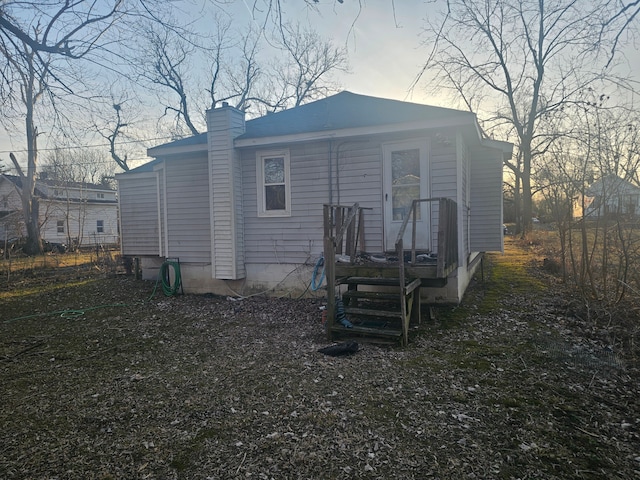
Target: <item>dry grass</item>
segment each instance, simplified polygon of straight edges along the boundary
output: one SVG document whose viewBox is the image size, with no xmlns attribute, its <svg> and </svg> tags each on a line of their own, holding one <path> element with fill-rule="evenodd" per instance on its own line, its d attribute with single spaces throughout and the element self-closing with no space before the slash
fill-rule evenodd
<svg viewBox="0 0 640 480">
<path fill-rule="evenodd" d="M 318 478 L 487 479 L 545 478 L 636 479 L 640 470 L 640 391 L 637 359 L 627 353 L 605 350 L 606 345 L 567 310 L 567 303 L 556 281 L 534 270 L 539 260 L 534 253 L 511 244 L 505 256 L 492 256 L 485 270 L 485 282 L 475 284 L 461 308 L 440 310 L 438 319 L 424 322 L 405 349 L 362 344 L 359 353 L 345 358 L 325 357 L 316 351 L 326 343 L 319 312 L 320 300 L 269 299 L 258 297 L 236 301 L 210 296 L 149 297 L 154 286 L 128 277 L 81 271 L 55 290 L 38 289 L 51 283 L 36 277 L 12 285 L 11 294 L 1 298 L 0 380 L 3 392 L 0 408 L 0 473 L 7 479 L 167 478 L 260 479 Z"/>
</svg>

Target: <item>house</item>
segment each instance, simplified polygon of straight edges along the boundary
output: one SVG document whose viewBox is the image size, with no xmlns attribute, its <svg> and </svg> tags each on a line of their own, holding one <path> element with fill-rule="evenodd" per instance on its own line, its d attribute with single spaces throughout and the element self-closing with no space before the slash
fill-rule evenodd
<svg viewBox="0 0 640 480">
<path fill-rule="evenodd" d="M 365 244 L 359 244 L 363 251 L 382 254 L 394 250 L 398 234 L 415 198 L 452 198 L 457 206 L 457 236 L 451 240 L 460 262 L 447 276 L 446 285 L 423 290 L 422 295 L 436 301 L 459 302 L 484 251 L 502 251 L 502 166 L 504 158 L 511 156 L 512 144 L 483 138 L 474 113 L 355 94 L 347 91 L 285 111 L 245 121 L 244 113 L 227 105 L 207 111 L 207 132 L 148 149 L 148 153 L 154 160 L 136 169 L 117 175 L 121 220 L 121 246 L 123 255 L 140 258 L 144 277 L 154 279 L 166 258 L 178 259 L 185 291 L 196 293 L 239 294 L 269 290 L 303 292 L 308 287 L 314 265 L 323 254 L 325 231 L 322 205 L 360 205 Z M 417 216 L 417 247 L 425 251 L 435 251 L 438 233 L 431 225 L 432 205 L 421 202 Z"/>
<path fill-rule="evenodd" d="M 35 194 L 39 201 L 39 212 L 41 237 L 45 241 L 58 244 L 85 246 L 109 244 L 117 244 L 119 240 L 118 229 L 118 215 L 117 192 L 109 186 L 78 182 L 65 182 L 48 179 L 38 179 L 36 183 Z M 22 186 L 20 177 L 11 175 L 0 175 L 0 241 L 7 239 L 18 238 L 25 235 L 25 231 L 20 194 Z"/>
<path fill-rule="evenodd" d="M 606 175 L 589 186 L 587 190 L 584 202 L 585 206 L 584 212 L 584 216 L 588 218 L 593 218 L 602 217 L 610 215 L 627 215 L 636 216 L 640 214 L 640 188 L 626 180 L 614 175 Z"/>
</svg>

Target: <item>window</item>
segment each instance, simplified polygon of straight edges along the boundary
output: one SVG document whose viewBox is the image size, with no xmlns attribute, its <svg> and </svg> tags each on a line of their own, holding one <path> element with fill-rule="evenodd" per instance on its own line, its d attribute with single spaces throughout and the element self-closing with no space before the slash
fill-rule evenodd
<svg viewBox="0 0 640 480">
<path fill-rule="evenodd" d="M 97 193 L 96 196 L 97 199 L 104 199 L 105 197 L 104 193 Z"/>
<path fill-rule="evenodd" d="M 97 224 L 96 231 L 98 233 L 104 233 L 104 220 L 97 220 Z"/>
<path fill-rule="evenodd" d="M 57 233 L 65 233 L 65 224 L 64 220 L 57 220 Z"/>
<path fill-rule="evenodd" d="M 392 213 L 394 221 L 401 221 L 410 213 L 413 200 L 421 198 L 420 149 L 397 150 L 391 151 Z M 417 208 L 416 213 L 416 219 L 421 220 L 421 208 Z"/>
<path fill-rule="evenodd" d="M 290 216 L 291 212 L 290 183 L 290 168 L 289 153 L 285 151 L 269 152 L 258 154 L 257 159 L 258 212 L 258 216 Z"/>
</svg>

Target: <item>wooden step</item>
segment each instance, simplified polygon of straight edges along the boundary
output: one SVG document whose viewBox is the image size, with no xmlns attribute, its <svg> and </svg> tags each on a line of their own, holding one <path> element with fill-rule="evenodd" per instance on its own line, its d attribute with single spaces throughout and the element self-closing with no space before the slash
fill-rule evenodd
<svg viewBox="0 0 640 480">
<path fill-rule="evenodd" d="M 370 336 L 391 338 L 397 341 L 402 337 L 402 332 L 400 329 L 378 328 L 354 325 L 353 327 L 349 328 L 339 324 L 336 324 L 331 327 L 331 331 L 338 334 L 344 334 L 366 336 Z"/>
<path fill-rule="evenodd" d="M 349 315 L 367 316 L 372 317 L 392 318 L 401 320 L 402 316 L 401 312 L 397 311 L 388 311 L 376 309 L 372 309 L 353 307 L 345 307 L 345 313 Z"/>
<path fill-rule="evenodd" d="M 400 302 L 400 294 L 396 292 L 386 292 L 368 291 L 350 290 L 342 293 L 343 299 L 361 299 L 375 301 L 385 301 Z"/>
<path fill-rule="evenodd" d="M 397 278 L 382 278 L 352 277 L 348 277 L 339 279 L 337 283 L 346 284 L 352 286 L 362 285 L 375 286 L 400 286 L 399 279 Z M 421 286 L 421 279 L 406 280 L 404 284 L 405 293 L 408 294 Z M 384 292 L 387 293 L 396 293 L 392 292 Z"/>
<path fill-rule="evenodd" d="M 372 277 L 346 277 L 335 280 L 338 282 L 343 284 L 352 285 L 359 285 L 382 286 L 399 286 L 400 282 L 399 278 L 395 277 L 390 278 Z"/>
</svg>

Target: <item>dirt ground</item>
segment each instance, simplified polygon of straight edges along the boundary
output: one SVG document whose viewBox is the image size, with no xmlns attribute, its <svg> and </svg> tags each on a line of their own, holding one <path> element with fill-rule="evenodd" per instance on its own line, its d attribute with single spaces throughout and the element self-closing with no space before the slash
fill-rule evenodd
<svg viewBox="0 0 640 480">
<path fill-rule="evenodd" d="M 406 348 L 378 346 L 359 342 L 360 351 L 348 357 L 328 357 L 317 352 L 328 344 L 320 320 L 322 299 L 253 298 L 237 299 L 209 296 L 151 296 L 153 284 L 97 271 L 67 271 L 64 277 L 35 276 L 18 280 L 0 291 L 0 477 L 7 479 L 391 479 L 640 479 L 640 379 L 635 330 L 623 338 L 609 325 L 588 322 L 573 311 L 571 299 L 556 279 L 539 271 L 540 258 L 509 241 L 506 255 L 491 255 L 460 307 L 436 309 L 436 318 L 423 320 Z"/>
</svg>

